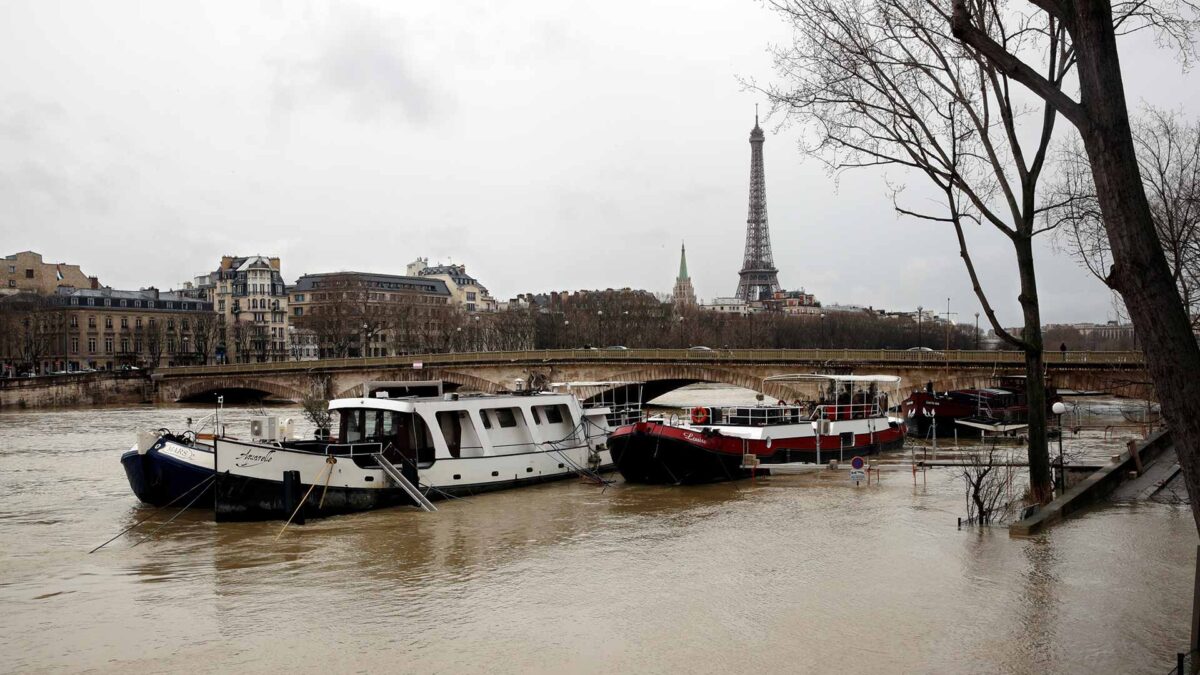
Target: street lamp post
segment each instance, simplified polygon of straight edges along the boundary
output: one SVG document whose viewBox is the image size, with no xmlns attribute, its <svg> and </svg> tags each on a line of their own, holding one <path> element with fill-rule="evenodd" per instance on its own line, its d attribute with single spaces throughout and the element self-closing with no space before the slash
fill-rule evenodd
<svg viewBox="0 0 1200 675">
<path fill-rule="evenodd" d="M 825 322 L 826 318 L 826 313 L 820 313 L 821 335 L 821 348 L 824 349 L 828 347 L 827 343 L 826 326 Z"/>
<path fill-rule="evenodd" d="M 597 315 L 600 329 L 599 335 L 600 339 L 600 346 L 604 346 L 606 342 L 604 318 L 604 313 L 602 309 L 597 311 Z"/>
<path fill-rule="evenodd" d="M 684 319 L 683 315 L 678 317 L 679 333 L 679 341 L 680 349 L 684 349 L 683 325 Z"/>
<path fill-rule="evenodd" d="M 1059 401 L 1054 403 L 1052 407 L 1052 412 L 1057 416 L 1059 455 L 1059 460 L 1060 496 L 1064 493 L 1066 488 L 1065 481 L 1065 466 L 1063 460 L 1063 433 L 1061 421 L 1062 415 L 1066 412 L 1067 408 L 1063 402 Z"/>
<path fill-rule="evenodd" d="M 918 348 L 922 346 L 922 340 L 921 325 L 923 310 L 922 305 L 917 307 L 918 314 L 917 318 L 918 328 L 918 341 L 917 346 Z"/>
<path fill-rule="evenodd" d="M 362 342 L 360 346 L 360 354 L 363 358 L 367 358 L 367 342 L 369 325 L 365 323 L 362 325 L 363 333 L 363 338 Z"/>
<path fill-rule="evenodd" d="M 975 350 L 978 351 L 980 347 L 979 317 L 980 316 L 979 312 L 976 312 L 975 315 L 976 324 L 975 329 Z"/>
<path fill-rule="evenodd" d="M 563 341 L 564 345 L 570 345 L 570 337 L 569 332 L 570 320 L 564 320 L 563 325 L 564 326 L 563 333 Z"/>
</svg>

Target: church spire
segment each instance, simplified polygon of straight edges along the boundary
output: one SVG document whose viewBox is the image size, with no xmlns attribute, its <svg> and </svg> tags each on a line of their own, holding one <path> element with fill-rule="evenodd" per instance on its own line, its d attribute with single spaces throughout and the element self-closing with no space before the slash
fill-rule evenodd
<svg viewBox="0 0 1200 675">
<path fill-rule="evenodd" d="M 674 286 L 672 294 L 674 306 L 678 309 L 697 305 L 694 290 L 688 274 L 686 260 L 686 246 L 681 242 L 681 253 L 679 273 Z"/>
</svg>

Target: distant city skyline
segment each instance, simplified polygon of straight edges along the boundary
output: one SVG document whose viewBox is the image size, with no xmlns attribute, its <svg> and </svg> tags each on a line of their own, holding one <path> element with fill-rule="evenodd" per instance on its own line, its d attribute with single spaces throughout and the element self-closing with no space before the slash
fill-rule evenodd
<svg viewBox="0 0 1200 675">
<path fill-rule="evenodd" d="M 416 256 L 461 262 L 501 300 L 523 292 L 632 287 L 667 294 L 673 285 L 679 241 L 687 239 L 691 279 L 699 299 L 729 296 L 742 261 L 746 213 L 746 132 L 762 99 L 743 88 L 740 79 L 767 83 L 774 78 L 767 46 L 790 39 L 788 28 L 761 6 L 741 1 L 715 4 L 702 13 L 631 2 L 592 7 L 529 2 L 504 8 L 373 3 L 250 6 L 209 4 L 76 5 L 68 12 L 47 3 L 9 3 L 0 33 L 0 233 L 6 251 L 35 250 L 51 261 L 70 261 L 114 288 L 175 287 L 223 255 L 279 255 L 289 282 L 306 273 L 346 270 L 398 273 Z M 979 311 L 952 237 L 943 227 L 894 215 L 888 186 L 907 185 L 909 202 L 923 194 L 921 179 L 864 169 L 830 178 L 820 161 L 799 155 L 797 132 L 771 116 L 763 120 L 774 262 L 782 288 L 808 291 L 825 302 L 908 310 L 951 303 L 961 317 Z M 1103 321 L 1113 316 L 1108 290 L 1044 238 L 1036 247 L 1044 322 Z M 1147 35 L 1123 41 L 1122 63 L 1156 75 L 1127 82 L 1130 103 L 1196 110 L 1200 90 Z M 1013 266 L 996 234 L 976 227 L 969 234 L 985 287 L 1005 326 L 1020 323 Z"/>
</svg>

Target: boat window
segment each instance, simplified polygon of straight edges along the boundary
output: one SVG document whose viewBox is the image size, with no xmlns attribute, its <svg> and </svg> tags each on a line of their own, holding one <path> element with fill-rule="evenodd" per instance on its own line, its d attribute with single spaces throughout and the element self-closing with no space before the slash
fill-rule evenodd
<svg viewBox="0 0 1200 675">
<path fill-rule="evenodd" d="M 853 447 L 855 440 L 855 436 L 854 432 L 841 432 L 840 435 L 840 446 L 844 448 L 849 447 Z"/>
<path fill-rule="evenodd" d="M 535 424 L 540 425 L 541 421 L 538 411 L 538 407 L 534 405 L 531 409 L 532 417 Z"/>
<path fill-rule="evenodd" d="M 435 414 L 448 450 L 451 457 L 460 458 L 462 439 L 462 426 L 461 411 L 440 411 Z"/>
<path fill-rule="evenodd" d="M 363 436 L 363 410 L 342 410 L 341 413 L 341 427 L 339 435 L 342 443 L 352 443 L 359 442 Z"/>
<path fill-rule="evenodd" d="M 480 410 L 480 416 L 482 420 L 483 424 L 486 429 L 491 429 L 492 427 L 488 412 L 487 410 Z"/>
<path fill-rule="evenodd" d="M 559 406 L 545 406 L 543 409 L 548 423 L 553 424 L 558 424 L 563 422 L 563 416 Z"/>
<path fill-rule="evenodd" d="M 515 417 L 511 408 L 499 408 L 493 410 L 497 418 L 497 421 L 502 428 L 515 427 L 517 423 Z"/>
</svg>

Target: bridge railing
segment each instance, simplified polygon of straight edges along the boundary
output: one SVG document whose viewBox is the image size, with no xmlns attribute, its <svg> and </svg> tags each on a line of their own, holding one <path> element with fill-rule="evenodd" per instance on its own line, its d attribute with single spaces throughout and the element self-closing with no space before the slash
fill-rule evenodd
<svg viewBox="0 0 1200 675">
<path fill-rule="evenodd" d="M 464 364 L 488 364 L 554 362 L 568 361 L 595 362 L 681 362 L 716 363 L 795 362 L 798 367 L 810 367 L 814 364 L 850 364 L 868 366 L 873 363 L 892 365 L 899 364 L 925 366 L 956 365 L 993 365 L 1016 366 L 1024 363 L 1024 354 L 1016 351 L 978 351 L 968 350 L 930 351 L 867 349 L 718 349 L 706 350 L 684 349 L 557 349 L 547 350 L 442 353 L 381 357 L 349 358 L 300 361 L 194 366 L 160 369 L 159 374 L 166 377 L 235 373 L 320 371 L 385 367 L 433 367 Z M 1128 367 L 1142 365 L 1142 354 L 1138 352 L 1061 352 L 1052 350 L 1045 353 L 1045 360 L 1048 365 L 1091 367 L 1111 365 Z"/>
</svg>

